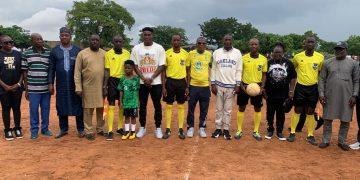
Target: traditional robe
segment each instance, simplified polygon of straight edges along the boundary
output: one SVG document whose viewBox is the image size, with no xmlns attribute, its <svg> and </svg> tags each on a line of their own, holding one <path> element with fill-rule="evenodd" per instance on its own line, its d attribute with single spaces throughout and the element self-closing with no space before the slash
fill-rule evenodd
<svg viewBox="0 0 360 180">
<path fill-rule="evenodd" d="M 90 48 L 86 48 L 79 53 L 76 59 L 74 78 L 75 80 L 76 91 L 82 91 L 82 102 L 83 108 L 103 108 L 103 89 L 104 73 L 105 65 L 104 67 L 105 57 L 105 50 L 100 49 L 96 52 L 92 51 Z"/>
<path fill-rule="evenodd" d="M 336 60 L 336 58 L 332 58 L 327 60 L 326 60 L 320 73 L 319 80 L 319 94 L 326 97 L 326 102 L 323 108 L 323 118 L 328 120 L 339 119 L 345 122 L 350 122 L 352 119 L 353 109 L 349 105 L 349 101 L 352 96 L 357 96 L 359 89 L 359 64 L 355 61 L 350 58 L 347 58 L 343 60 Z"/>
<path fill-rule="evenodd" d="M 56 76 L 56 104 L 57 114 L 60 116 L 77 116 L 82 115 L 83 111 L 82 110 L 82 104 L 80 96 L 76 95 L 75 90 L 74 75 L 74 71 L 75 63 L 77 55 L 80 51 L 79 47 L 72 45 L 68 48 L 64 48 L 63 46 L 59 45 L 52 49 L 49 57 L 50 61 L 49 70 L 49 83 L 54 85 L 54 79 Z"/>
</svg>

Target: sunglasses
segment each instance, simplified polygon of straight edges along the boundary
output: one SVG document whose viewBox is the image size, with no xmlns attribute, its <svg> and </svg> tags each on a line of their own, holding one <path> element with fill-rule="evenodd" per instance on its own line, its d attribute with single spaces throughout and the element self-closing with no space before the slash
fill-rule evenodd
<svg viewBox="0 0 360 180">
<path fill-rule="evenodd" d="M 12 41 L 7 41 L 3 42 L 3 44 L 14 44 L 14 42 Z"/>
<path fill-rule="evenodd" d="M 199 42 L 196 44 L 201 45 L 205 45 L 207 43 L 203 43 Z"/>
</svg>

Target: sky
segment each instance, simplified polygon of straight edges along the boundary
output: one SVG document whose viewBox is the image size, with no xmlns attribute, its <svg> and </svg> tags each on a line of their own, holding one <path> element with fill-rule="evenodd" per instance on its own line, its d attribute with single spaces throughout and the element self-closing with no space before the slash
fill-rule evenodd
<svg viewBox="0 0 360 180">
<path fill-rule="evenodd" d="M 209 20 L 214 17 L 221 18 L 236 17 L 240 23 L 250 23 L 262 32 L 281 34 L 281 35 L 292 33 L 303 34 L 306 30 L 311 30 L 317 33 L 319 37 L 328 41 L 338 41 L 345 40 L 351 35 L 360 35 L 360 13 L 359 9 L 360 5 L 360 0 L 254 0 L 144 0 L 113 0 L 127 9 L 131 13 L 135 19 L 135 24 L 131 30 L 125 33 L 133 40 L 132 44 L 138 42 L 138 34 L 140 29 L 146 26 L 169 25 L 184 28 L 190 41 L 193 42 L 200 34 L 199 24 Z M 22 27 L 28 30 L 42 34 L 45 40 L 58 40 L 58 29 L 66 24 L 65 16 L 67 10 L 71 9 L 74 0 L 0 0 L 0 25 L 6 26 L 17 25 Z"/>
</svg>

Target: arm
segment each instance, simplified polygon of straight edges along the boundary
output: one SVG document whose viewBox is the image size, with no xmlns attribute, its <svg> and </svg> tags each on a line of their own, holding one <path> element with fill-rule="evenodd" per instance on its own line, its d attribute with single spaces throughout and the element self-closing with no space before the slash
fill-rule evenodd
<svg viewBox="0 0 360 180">
<path fill-rule="evenodd" d="M 77 57 L 76 59 L 74 71 L 74 75 L 75 89 L 76 94 L 79 94 L 77 95 L 82 96 L 82 90 L 83 92 L 82 85 L 82 53 L 80 52 Z"/>
<path fill-rule="evenodd" d="M 326 82 L 327 74 L 327 70 L 326 63 L 320 72 L 318 82 L 319 99 L 321 104 L 324 105 L 326 102 L 325 92 Z"/>
<path fill-rule="evenodd" d="M 103 93 L 104 97 L 106 97 L 108 93 L 107 90 L 108 81 L 110 77 L 110 69 L 106 68 L 105 67 L 104 74 L 104 78 L 103 89 Z"/>
<path fill-rule="evenodd" d="M 154 73 L 151 77 L 151 81 L 157 77 L 159 74 L 160 76 L 160 72 L 161 74 L 165 69 L 164 65 L 160 65 L 162 66 L 158 66 L 158 67 Z"/>
<path fill-rule="evenodd" d="M 52 96 L 54 93 L 54 84 L 55 74 L 56 76 L 55 71 L 56 70 L 55 65 L 56 65 L 54 52 L 52 51 L 51 51 L 49 59 L 49 65 L 48 74 L 49 90 Z"/>
<path fill-rule="evenodd" d="M 119 107 L 122 108 L 123 108 L 122 100 L 123 96 L 123 91 L 121 91 L 123 90 L 119 91 Z"/>
<path fill-rule="evenodd" d="M 242 77 L 242 70 L 243 66 L 242 61 L 242 57 L 240 54 L 240 59 L 239 57 L 238 61 L 236 65 L 236 69 L 235 78 L 236 82 L 235 93 L 239 93 L 240 92 L 240 88 Z"/>
<path fill-rule="evenodd" d="M 360 74 L 359 69 L 360 71 L 359 66 L 357 62 L 352 62 L 354 63 L 354 67 L 352 71 L 352 75 L 353 87 L 352 96 L 349 101 L 349 105 L 352 107 L 354 107 L 356 104 L 356 97 L 358 96 L 359 90 L 359 76 Z"/>
<path fill-rule="evenodd" d="M 215 83 L 216 77 L 216 75 L 218 71 L 216 61 L 216 56 L 214 52 L 213 58 L 214 57 L 212 62 L 211 75 L 211 79 L 210 77 L 211 83 L 211 90 L 214 95 L 217 95 L 217 88 Z"/>
</svg>

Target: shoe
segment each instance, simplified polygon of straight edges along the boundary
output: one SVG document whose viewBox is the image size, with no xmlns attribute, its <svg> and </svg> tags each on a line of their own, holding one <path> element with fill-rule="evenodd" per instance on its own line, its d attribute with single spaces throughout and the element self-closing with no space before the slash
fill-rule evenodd
<svg viewBox="0 0 360 180">
<path fill-rule="evenodd" d="M 136 135 L 137 138 L 141 138 L 145 135 L 146 131 L 146 128 L 144 127 L 140 127 L 139 130 Z M 125 134 L 124 132 L 123 136 Z"/>
<path fill-rule="evenodd" d="M 116 134 L 123 135 L 124 134 L 124 130 L 121 128 L 117 130 L 116 133 Z"/>
<path fill-rule="evenodd" d="M 319 148 L 324 149 L 326 148 L 331 144 L 327 143 L 322 142 L 321 144 L 320 142 Z"/>
<path fill-rule="evenodd" d="M 199 130 L 199 136 L 202 138 L 206 138 L 207 136 L 206 131 L 204 127 L 201 127 Z"/>
<path fill-rule="evenodd" d="M 22 133 L 21 128 L 14 130 L 15 137 L 18 139 L 22 139 L 23 138 L 23 134 Z"/>
<path fill-rule="evenodd" d="M 316 120 L 317 124 L 315 130 L 318 130 L 324 123 L 324 119 L 320 117 L 319 116 L 317 122 Z"/>
<path fill-rule="evenodd" d="M 130 136 L 127 138 L 130 140 L 132 140 L 136 138 L 136 136 L 135 132 L 130 132 Z"/>
<path fill-rule="evenodd" d="M 228 130 L 224 130 L 223 133 L 224 139 L 229 140 L 231 140 L 231 136 Z"/>
<path fill-rule="evenodd" d="M 214 132 L 214 134 L 213 132 L 211 137 L 213 138 L 217 138 L 222 135 L 222 130 L 220 129 L 216 129 Z"/>
<path fill-rule="evenodd" d="M 305 139 L 312 145 L 315 145 L 316 147 L 317 143 L 315 139 L 314 136 L 309 136 Z"/>
<path fill-rule="evenodd" d="M 236 140 L 240 140 L 242 136 L 242 131 L 240 131 L 238 130 L 235 135 L 234 137 Z"/>
<path fill-rule="evenodd" d="M 349 151 L 350 149 L 349 145 L 345 144 L 338 143 L 338 148 L 339 146 L 342 150 L 346 151 Z"/>
<path fill-rule="evenodd" d="M 179 128 L 178 137 L 181 139 L 185 139 L 185 135 L 182 128 Z"/>
<path fill-rule="evenodd" d="M 107 136 L 107 132 L 106 134 L 104 131 L 101 131 L 97 132 L 97 135 L 103 136 Z"/>
<path fill-rule="evenodd" d="M 155 133 L 156 138 L 161 139 L 162 139 L 163 135 L 161 128 L 156 128 Z"/>
<path fill-rule="evenodd" d="M 262 139 L 262 138 L 259 132 L 253 132 L 253 136 L 257 141 L 261 141 Z"/>
<path fill-rule="evenodd" d="M 85 136 L 87 140 L 92 141 L 96 140 L 95 139 L 95 136 L 92 134 L 86 134 Z"/>
<path fill-rule="evenodd" d="M 31 133 L 30 139 L 32 139 L 33 140 L 38 138 L 38 133 Z"/>
<path fill-rule="evenodd" d="M 67 130 L 66 132 L 62 131 L 60 131 L 55 137 L 55 139 L 58 139 L 68 134 Z"/>
<path fill-rule="evenodd" d="M 49 137 L 53 135 L 51 131 L 49 130 L 48 130 L 44 132 L 42 132 L 40 133 L 44 136 L 49 136 Z"/>
<path fill-rule="evenodd" d="M 127 131 L 126 130 L 124 136 L 123 134 L 121 139 L 124 140 L 128 139 L 130 135 L 131 134 Z"/>
<path fill-rule="evenodd" d="M 162 138 L 164 139 L 168 139 L 169 138 L 171 134 L 171 130 L 168 128 L 166 128 L 166 130 Z"/>
<path fill-rule="evenodd" d="M 113 132 L 108 132 L 107 135 L 106 140 L 109 141 L 113 141 Z"/>
<path fill-rule="evenodd" d="M 289 137 L 287 139 L 288 142 L 294 142 L 295 140 L 295 133 L 290 133 Z"/>
<path fill-rule="evenodd" d="M 189 128 L 188 128 L 187 132 L 187 136 L 190 138 L 192 138 L 194 134 L 194 129 L 195 128 L 191 127 Z"/>
<path fill-rule="evenodd" d="M 286 141 L 286 139 L 283 135 L 282 133 L 277 133 L 276 135 L 279 140 L 282 141 Z"/>
<path fill-rule="evenodd" d="M 4 132 L 5 140 L 10 141 L 14 140 L 14 137 L 11 130 L 6 130 L 8 131 Z"/>
<path fill-rule="evenodd" d="M 295 132 L 298 133 L 302 132 L 302 129 L 295 129 Z M 289 126 L 288 131 L 291 132 L 291 128 Z"/>
<path fill-rule="evenodd" d="M 270 140 L 272 138 L 273 134 L 274 133 L 270 131 L 269 130 L 265 136 L 265 138 Z"/>
<path fill-rule="evenodd" d="M 85 136 L 85 132 L 83 131 L 79 131 L 78 134 L 79 139 L 80 138 L 84 138 Z"/>
<path fill-rule="evenodd" d="M 350 145 L 349 147 L 354 150 L 359 150 L 360 148 L 360 142 L 356 142 L 356 143 Z"/>
</svg>

